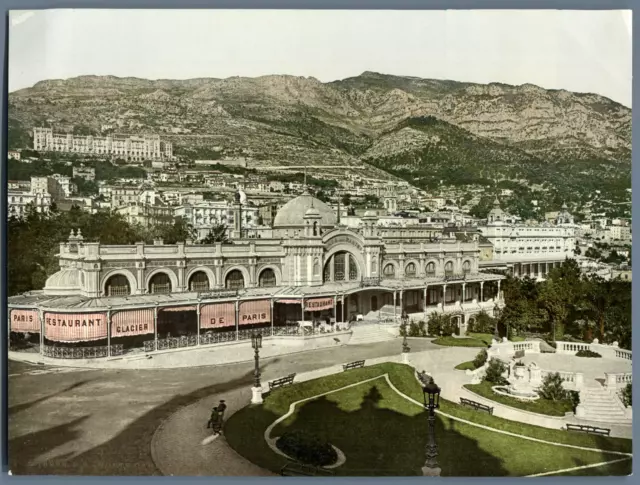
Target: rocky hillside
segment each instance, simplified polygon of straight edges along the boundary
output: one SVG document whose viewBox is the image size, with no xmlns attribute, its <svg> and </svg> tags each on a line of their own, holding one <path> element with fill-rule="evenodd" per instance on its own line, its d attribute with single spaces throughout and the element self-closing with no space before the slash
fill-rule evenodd
<svg viewBox="0 0 640 485">
<path fill-rule="evenodd" d="M 611 176 L 624 186 L 631 170 L 631 110 L 602 96 L 544 89 L 532 85 L 512 86 L 494 83 L 489 85 L 393 76 L 367 72 L 359 76 L 325 84 L 313 78 L 274 75 L 254 78 L 171 80 L 149 80 L 103 76 L 86 76 L 65 80 L 48 80 L 9 95 L 10 140 L 23 140 L 20 131 L 45 123 L 54 123 L 65 130 L 98 134 L 103 125 L 112 125 L 118 133 L 159 133 L 174 140 L 178 153 L 188 150 L 223 150 L 225 154 L 243 153 L 261 161 L 296 165 L 307 161 L 332 165 L 366 163 L 408 177 L 417 176 L 427 188 L 439 180 L 454 184 L 481 182 L 499 177 L 554 180 L 579 171 L 590 177 Z"/>
</svg>

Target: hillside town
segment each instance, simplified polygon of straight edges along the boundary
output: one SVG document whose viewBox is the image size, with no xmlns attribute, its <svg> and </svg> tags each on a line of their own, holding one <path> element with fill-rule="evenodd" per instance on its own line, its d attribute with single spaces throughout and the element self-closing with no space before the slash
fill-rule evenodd
<svg viewBox="0 0 640 485">
<path fill-rule="evenodd" d="M 376 178 L 363 175 L 357 166 L 346 168 L 339 177 L 326 170 L 304 166 L 269 166 L 246 157 L 225 157 L 214 160 L 191 160 L 172 156 L 172 144 L 156 136 L 133 138 L 116 134 L 102 139 L 101 145 L 112 146 L 112 140 L 128 140 L 112 152 L 85 144 L 99 142 L 91 137 L 53 134 L 51 129 L 33 127 L 33 146 L 8 152 L 10 163 L 21 165 L 20 172 L 26 180 L 8 180 L 8 217 L 22 218 L 31 210 L 47 214 L 52 209 L 64 211 L 75 207 L 92 214 L 102 211 L 117 213 L 131 225 L 147 228 L 171 224 L 181 218 L 192 231 L 194 243 L 203 242 L 212 231 L 223 231 L 231 240 L 236 218 L 241 218 L 242 233 L 234 236 L 244 238 L 272 238 L 274 215 L 290 200 L 308 191 L 330 206 L 342 226 L 355 229 L 362 227 L 365 213 L 376 212 L 378 227 L 438 231 L 443 234 L 453 232 L 477 233 L 485 246 L 480 261 L 485 269 L 508 270 L 511 274 L 543 277 L 539 264 L 576 257 L 585 273 L 597 273 L 601 277 L 631 279 L 631 256 L 632 226 L 630 217 L 608 217 L 595 193 L 593 201 L 582 207 L 568 207 L 566 203 L 554 210 L 537 214 L 537 218 L 523 219 L 504 210 L 515 190 L 496 187 L 443 187 L 435 191 L 425 191 L 392 176 Z M 64 168 L 67 174 L 29 175 L 29 167 L 39 163 Z M 108 179 L 97 180 L 95 163 L 109 164 L 115 169 Z M 489 197 L 493 200 L 484 217 L 476 210 L 480 201 Z M 134 150 L 130 148 L 133 139 L 147 140 L 148 147 Z M 239 212 L 234 196 L 239 190 L 246 196 Z M 131 176 L 118 176 L 118 170 L 135 169 Z M 580 209 L 581 218 L 571 214 Z M 600 212 L 591 209 L 600 203 Z"/>
</svg>

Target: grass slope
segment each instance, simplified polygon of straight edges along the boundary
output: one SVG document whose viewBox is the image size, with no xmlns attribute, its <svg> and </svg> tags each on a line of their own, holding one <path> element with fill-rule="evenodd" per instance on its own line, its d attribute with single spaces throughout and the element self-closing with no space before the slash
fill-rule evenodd
<svg viewBox="0 0 640 485">
<path fill-rule="evenodd" d="M 307 429 L 326 438 L 345 452 L 348 461 L 335 472 L 346 475 L 418 475 L 424 459 L 424 446 L 426 438 L 426 418 L 421 408 L 400 397 L 381 378 L 304 403 L 296 409 L 295 414 L 276 427 L 274 436 L 279 435 L 285 427 Z M 499 434 L 438 415 L 436 425 L 443 476 L 518 476 L 613 460 L 617 456 L 604 453 L 562 448 Z M 387 363 L 346 372 L 280 389 L 267 396 L 262 406 L 249 406 L 235 413 L 225 425 L 225 436 L 231 447 L 257 465 L 277 472 L 287 460 L 272 451 L 263 439 L 264 430 L 276 419 L 286 413 L 291 403 L 387 373 L 393 383 L 401 392 L 421 402 L 422 392 L 415 378 L 413 369 L 405 365 Z M 611 450 L 631 452 L 631 441 L 552 430 L 510 421 L 465 409 L 454 403 L 441 399 L 441 412 L 499 429 L 550 441 Z M 627 468 L 620 466 L 621 474 L 631 473 L 630 460 Z M 472 459 L 461 460 L 459 456 L 468 456 Z"/>
</svg>

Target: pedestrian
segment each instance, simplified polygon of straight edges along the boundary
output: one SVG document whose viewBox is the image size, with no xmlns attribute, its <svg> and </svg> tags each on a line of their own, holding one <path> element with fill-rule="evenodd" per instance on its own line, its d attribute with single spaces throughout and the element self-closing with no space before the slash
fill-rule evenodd
<svg viewBox="0 0 640 485">
<path fill-rule="evenodd" d="M 219 412 L 218 407 L 213 407 L 212 411 L 211 412 L 210 418 L 207 424 L 207 428 L 215 428 L 215 426 L 219 419 Z"/>
</svg>

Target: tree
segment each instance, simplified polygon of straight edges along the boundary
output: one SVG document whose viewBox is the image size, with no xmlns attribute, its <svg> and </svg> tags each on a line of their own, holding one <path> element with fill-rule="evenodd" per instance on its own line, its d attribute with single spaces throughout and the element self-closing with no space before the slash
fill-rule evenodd
<svg viewBox="0 0 640 485">
<path fill-rule="evenodd" d="M 227 231 L 227 226 L 223 224 L 217 224 L 212 227 L 210 231 L 207 235 L 202 241 L 203 244 L 214 244 L 218 242 L 225 244 L 229 242 Z"/>
<path fill-rule="evenodd" d="M 350 206 L 351 204 L 351 195 L 348 193 L 347 193 L 343 195 L 341 199 L 341 203 L 345 206 Z"/>
<path fill-rule="evenodd" d="M 563 400 L 568 397 L 567 392 L 563 386 L 563 380 L 559 373 L 550 373 L 545 376 L 541 385 L 538 391 L 540 396 L 544 399 L 555 401 Z"/>
</svg>

